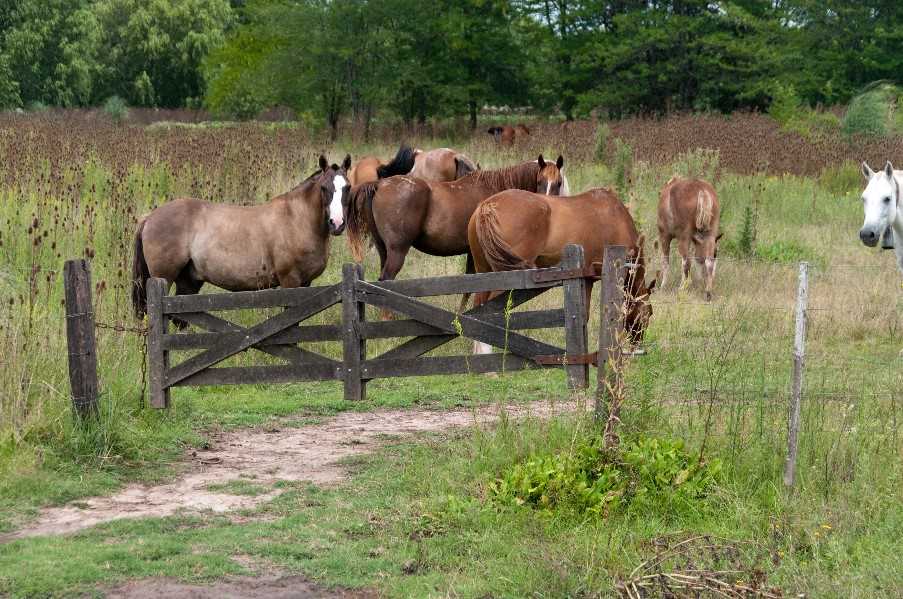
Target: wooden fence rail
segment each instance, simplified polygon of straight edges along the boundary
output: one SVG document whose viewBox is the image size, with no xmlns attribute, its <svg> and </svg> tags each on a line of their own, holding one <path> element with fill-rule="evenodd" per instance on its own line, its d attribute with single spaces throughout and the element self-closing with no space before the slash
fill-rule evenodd
<svg viewBox="0 0 903 599">
<path fill-rule="evenodd" d="M 344 264 L 342 283 L 331 286 L 183 296 L 168 296 L 166 281 L 152 278 L 148 284 L 148 345 L 150 405 L 159 409 L 169 406 L 171 387 L 325 380 L 342 380 L 346 400 L 364 400 L 367 382 L 376 378 L 507 371 L 541 367 L 565 367 L 570 387 L 581 390 L 588 386 L 589 366 L 597 354 L 588 354 L 586 286 L 592 284 L 581 246 L 567 246 L 559 267 L 516 271 L 376 282 L 364 281 L 360 265 Z M 459 314 L 427 302 L 420 298 L 487 291 L 505 291 L 489 302 Z M 496 353 L 481 355 L 424 356 L 461 336 L 494 346 Z M 284 308 L 279 313 L 248 328 L 210 312 L 259 308 Z M 563 308 L 512 312 L 516 308 L 557 286 L 564 289 Z M 235 355 L 252 350 L 283 360 L 282 364 L 251 366 L 216 366 Z M 526 329 L 564 328 L 565 347 L 558 347 L 520 332 Z M 298 344 L 342 341 L 342 360 L 337 360 L 304 348 Z M 342 304 L 340 324 L 303 324 L 307 320 L 336 304 Z M 393 348 L 370 358 L 367 352 L 368 339 L 409 338 Z M 367 322 L 366 305 L 390 310 L 404 318 L 396 321 Z M 173 351 L 202 350 L 173 365 Z M 204 332 L 180 332 L 172 330 L 174 324 L 192 325 Z"/>
</svg>

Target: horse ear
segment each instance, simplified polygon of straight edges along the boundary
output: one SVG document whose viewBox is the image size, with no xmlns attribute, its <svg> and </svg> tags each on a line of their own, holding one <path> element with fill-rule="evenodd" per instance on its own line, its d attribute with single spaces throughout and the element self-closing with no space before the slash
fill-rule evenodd
<svg viewBox="0 0 903 599">
<path fill-rule="evenodd" d="M 861 172 L 863 176 L 868 181 L 874 173 L 874 172 L 869 166 L 866 161 L 863 161 L 861 165 Z"/>
<path fill-rule="evenodd" d="M 328 165 L 329 167 L 328 161 L 325 156 L 321 154 L 319 158 L 319 166 L 320 170 L 325 172 L 328 168 Z"/>
<path fill-rule="evenodd" d="M 538 157 L 537 161 L 539 165 L 540 169 L 544 169 L 546 165 L 544 158 L 542 154 L 541 153 Z"/>
<path fill-rule="evenodd" d="M 556 164 L 557 168 L 560 170 L 563 168 L 564 164 L 564 159 L 562 155 L 559 155 L 557 159 Z"/>
<path fill-rule="evenodd" d="M 342 165 L 343 169 L 347 171 L 351 166 L 351 158 L 350 154 L 346 154 L 346 156 L 343 161 Z"/>
<path fill-rule="evenodd" d="M 886 175 L 889 179 L 893 179 L 894 173 L 894 169 L 892 163 L 888 160 L 886 163 L 885 168 L 884 170 Z"/>
</svg>

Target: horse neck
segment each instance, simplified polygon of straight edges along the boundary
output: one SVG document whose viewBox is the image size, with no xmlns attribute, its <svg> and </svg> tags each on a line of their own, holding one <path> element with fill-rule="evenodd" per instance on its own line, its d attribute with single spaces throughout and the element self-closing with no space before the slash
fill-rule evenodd
<svg viewBox="0 0 903 599">
<path fill-rule="evenodd" d="M 494 171 L 476 171 L 467 176 L 472 177 L 475 182 L 483 187 L 491 194 L 510 189 L 518 189 L 526 191 L 536 191 L 536 179 L 539 172 L 539 165 L 535 162 L 530 162 Z"/>
<path fill-rule="evenodd" d="M 290 191 L 272 200 L 272 202 L 284 201 L 290 216 L 291 226 L 298 232 L 311 232 L 322 241 L 326 242 L 329 238 L 328 225 L 320 207 L 319 189 L 316 180 L 308 180 Z"/>
</svg>

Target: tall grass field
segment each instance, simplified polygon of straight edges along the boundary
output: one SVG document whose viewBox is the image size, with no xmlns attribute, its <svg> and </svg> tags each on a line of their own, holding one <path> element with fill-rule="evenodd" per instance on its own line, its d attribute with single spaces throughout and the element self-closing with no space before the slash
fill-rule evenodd
<svg viewBox="0 0 903 599">
<path fill-rule="evenodd" d="M 455 127 L 413 133 L 404 140 L 420 148 L 454 146 L 488 169 L 563 153 L 572 194 L 598 185 L 615 187 L 645 234 L 654 271 L 665 267 L 655 247 L 658 191 L 673 174 L 705 177 L 715 185 L 723 210 L 714 301 L 704 302 L 699 280 L 680 288 L 678 248 L 673 247 L 670 284 L 655 291 L 645 354 L 626 365 L 621 438 L 638 456 L 624 487 L 587 508 L 563 485 L 525 501 L 517 484 L 553 485 L 536 478 L 540 463 L 569 474 L 590 448 L 597 431 L 583 411 L 390 441 L 376 453 L 347 464 L 352 477 L 336 489 L 286 482 L 277 498 L 236 518 L 207 514 L 116 521 L 67 536 L 2 541 L 2 535 L 29 524 L 42 508 L 113 492 L 129 481 L 155 482 L 174 477 L 180 457 L 220 430 L 275 424 L 288 415 L 322 419 L 341 411 L 592 400 L 590 395 L 571 396 L 561 370 L 373 381 L 363 404 L 343 402 L 341 382 L 174 389 L 172 409 L 157 412 L 144 405 L 144 340 L 130 306 L 132 247 L 137 217 L 175 197 L 190 196 L 223 203 L 256 204 L 289 189 L 314 172 L 321 151 L 337 163 L 344 155 L 392 157 L 401 141 L 395 131 L 378 131 L 368 143 L 353 135 L 333 143 L 292 123 L 199 124 L 110 122 L 96 115 L 49 114 L 0 116 L 0 595 L 23 597 L 93 594 L 125 580 L 156 575 L 198 582 L 252 573 L 247 556 L 264 570 L 302 574 L 325 586 L 371 589 L 388 597 L 658 597 L 641 575 L 651 572 L 706 570 L 731 579 L 728 584 L 778 596 L 869 597 L 903 595 L 903 386 L 903 295 L 892 253 L 863 247 L 856 236 L 862 220 L 858 158 L 880 167 L 897 142 L 809 141 L 755 114 L 726 119 L 680 116 L 671 121 L 624 121 L 599 132 L 595 123 L 537 124 L 529 143 L 499 149 L 490 137 Z M 97 330 L 101 403 L 97 421 L 79 424 L 73 417 L 69 395 L 62 281 L 63 261 L 83 257 L 91 260 Z M 791 491 L 783 487 L 799 262 L 810 267 L 809 311 L 797 484 Z M 673 491 L 688 481 L 686 472 L 642 487 L 642 472 L 655 472 L 683 456 L 712 475 L 695 495 Z M 431 257 L 412 251 L 400 276 L 407 278 L 462 273 L 464 259 Z M 314 285 L 336 283 L 351 256 L 343 236 L 331 239 L 329 268 Z M 365 278 L 376 279 L 379 263 L 372 249 L 365 262 Z M 591 316 L 591 344 L 598 343 L 598 287 Z M 447 353 L 469 353 L 469 343 L 461 339 L 441 349 Z M 543 308 L 561 303 L 555 290 L 535 301 Z M 311 349 L 340 357 L 341 344 L 322 344 Z M 371 355 L 392 346 L 383 339 L 369 344 Z M 326 311 L 314 322 L 334 322 L 339 312 Z M 240 365 L 258 358 L 244 355 L 230 359 Z M 557 331 L 535 334 L 560 343 Z M 436 300 L 453 309 L 458 298 Z M 263 314 L 237 315 L 251 323 Z"/>
</svg>

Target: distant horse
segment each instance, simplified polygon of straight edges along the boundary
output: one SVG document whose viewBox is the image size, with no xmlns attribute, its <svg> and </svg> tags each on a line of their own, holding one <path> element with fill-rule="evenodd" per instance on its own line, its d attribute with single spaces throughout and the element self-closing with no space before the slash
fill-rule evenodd
<svg viewBox="0 0 903 599">
<path fill-rule="evenodd" d="M 640 343 L 652 312 L 649 297 L 655 286 L 655 278 L 647 285 L 645 278 L 644 238 L 638 233 L 634 220 L 620 199 L 610 189 L 596 188 L 571 197 L 553 197 L 515 190 L 505 191 L 492 196 L 477 207 L 468 224 L 468 240 L 476 272 L 496 272 L 554 266 L 559 263 L 566 244 L 583 245 L 585 263 L 602 262 L 606 246 L 620 245 L 626 247 L 631 260 L 636 264 L 625 282 L 625 291 L 628 303 L 625 324 L 631 343 Z M 484 303 L 500 292 L 486 292 L 475 295 L 475 307 Z M 483 344 L 477 346 L 478 353 L 488 353 L 492 348 Z M 587 287 L 586 308 L 590 306 L 592 286 Z"/>
<path fill-rule="evenodd" d="M 502 145 L 508 146 L 512 146 L 517 138 L 529 137 L 530 131 L 524 124 L 518 124 L 516 128 L 509 125 L 499 126 L 493 126 L 488 129 L 488 133 L 493 136 L 496 142 Z"/>
<path fill-rule="evenodd" d="M 882 246 L 888 249 L 892 247 L 895 251 L 898 268 L 903 274 L 903 213 L 899 207 L 901 181 L 903 181 L 903 171 L 895 170 L 889 160 L 882 171 L 874 171 L 863 161 L 862 166 L 862 173 L 868 183 L 862 194 L 864 214 L 864 223 L 859 233 L 862 243 L 873 248 L 882 239 Z"/>
<path fill-rule="evenodd" d="M 272 199 L 266 204 L 251 207 L 219 204 L 195 199 L 181 198 L 162 205 L 140 220 L 136 233 L 133 269 L 133 308 L 140 319 L 146 312 L 146 282 L 151 277 L 159 277 L 175 284 L 177 294 L 196 294 L 205 282 L 233 291 L 269 288 L 306 286 L 323 272 L 327 264 L 329 235 L 340 235 L 345 227 L 343 205 L 350 189 L 347 178 L 352 159 L 348 154 L 340 166 L 328 163 L 324 156 L 320 156 L 318 170 L 292 190 Z"/>
<path fill-rule="evenodd" d="M 658 224 L 659 238 L 664 260 L 664 274 L 662 280 L 662 288 L 665 284 L 670 263 L 670 247 L 672 240 L 677 239 L 679 252 L 682 258 L 682 281 L 686 281 L 689 276 L 691 264 L 689 253 L 690 243 L 694 245 L 696 260 L 702 268 L 704 262 L 705 292 L 706 301 L 711 300 L 716 267 L 717 243 L 721 236 L 719 232 L 720 208 L 716 192 L 712 185 L 700 179 L 686 179 L 678 177 L 672 177 L 661 191 L 658 209 Z"/>
<path fill-rule="evenodd" d="M 414 177 L 434 182 L 451 181 L 458 179 L 478 169 L 477 165 L 468 157 L 464 154 L 448 148 L 439 148 L 427 151 L 415 150 L 415 164 L 409 174 Z"/>
<path fill-rule="evenodd" d="M 415 152 L 408 146 L 402 144 L 393 160 L 388 163 L 384 163 L 378 158 L 370 156 L 359 159 L 349 173 L 349 182 L 352 187 L 361 184 L 396 175 L 408 174 L 414 166 Z"/>
<path fill-rule="evenodd" d="M 556 163 L 546 162 L 541 155 L 537 160 L 498 170 L 475 171 L 460 179 L 450 182 L 432 183 L 409 176 L 393 177 L 353 188 L 347 212 L 349 242 L 356 260 L 362 262 L 364 253 L 364 238 L 369 236 L 378 250 L 381 267 L 380 280 L 392 280 L 397 276 L 411 247 L 433 256 L 449 256 L 469 253 L 466 224 L 480 201 L 504 189 L 521 189 L 555 195 L 567 192 L 567 181 L 562 171 L 564 160 L 560 155 Z M 472 261 L 468 255 L 467 272 L 473 272 Z"/>
</svg>

